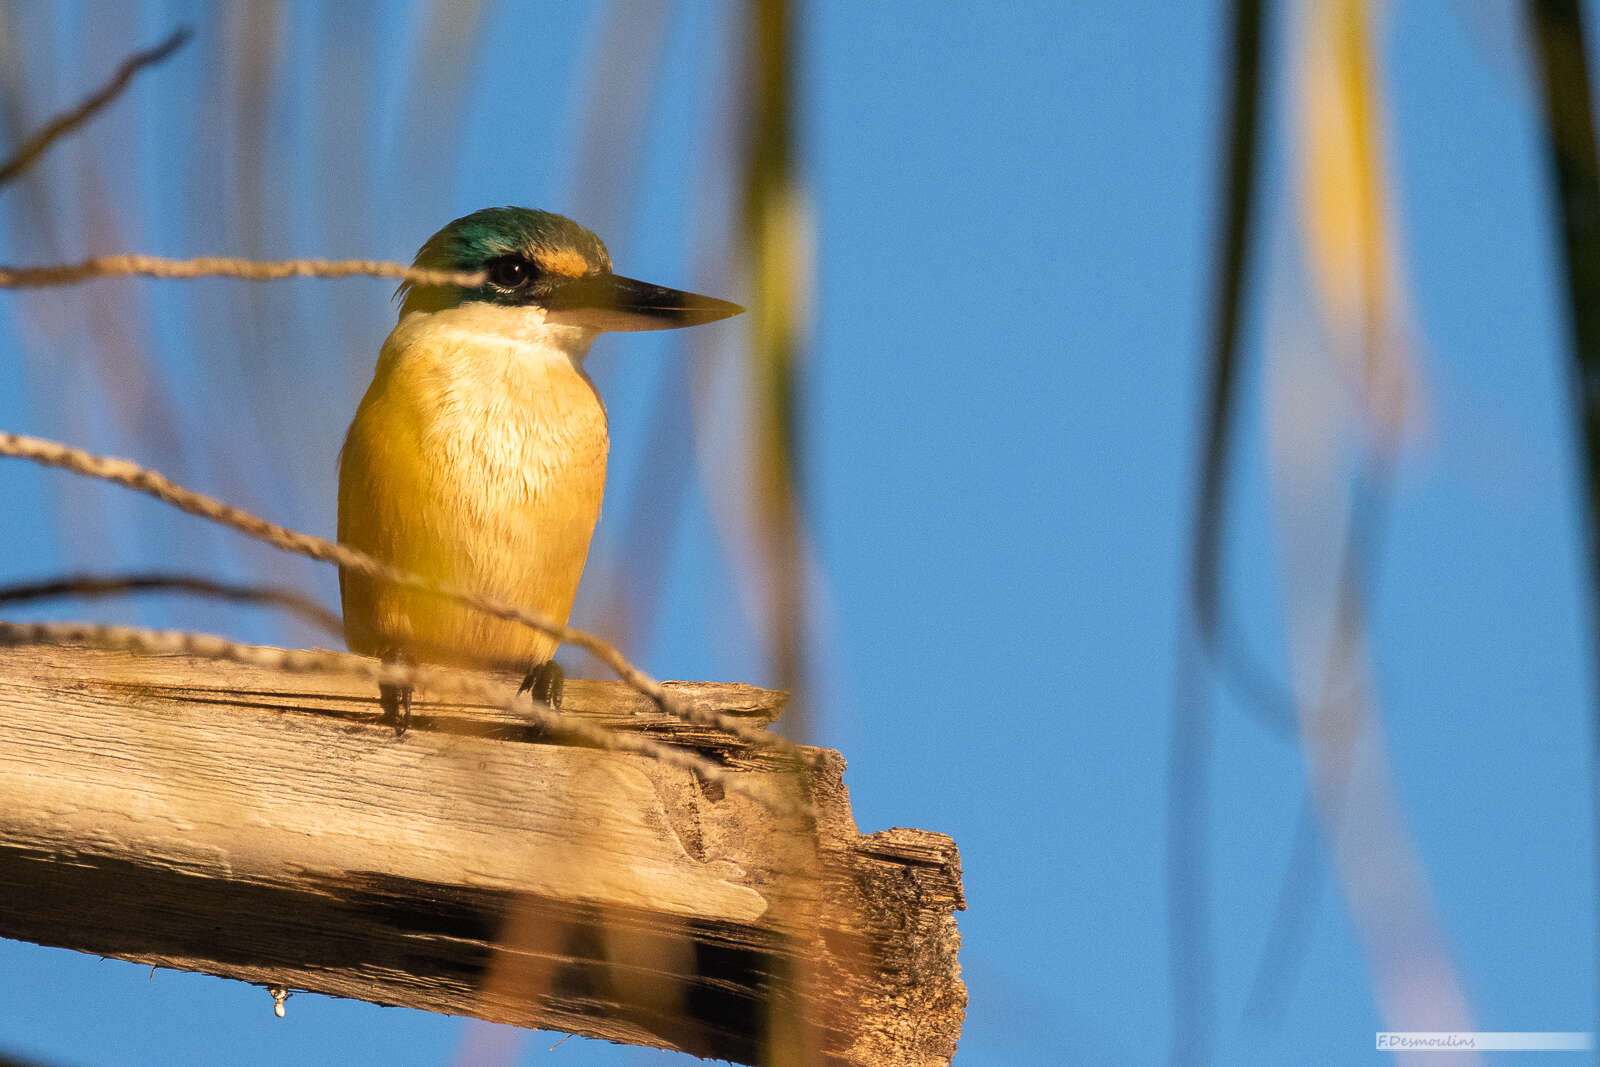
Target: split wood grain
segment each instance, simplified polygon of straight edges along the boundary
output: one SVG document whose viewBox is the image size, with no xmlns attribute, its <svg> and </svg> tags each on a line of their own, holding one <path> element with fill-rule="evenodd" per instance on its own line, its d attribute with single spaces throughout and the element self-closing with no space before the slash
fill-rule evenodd
<svg viewBox="0 0 1600 1067">
<path fill-rule="evenodd" d="M 666 1048 L 743 1063 L 944 1064 L 953 1056 L 965 1009 L 954 912 L 964 907 L 956 845 L 940 833 L 900 828 L 860 835 L 851 814 L 839 753 L 816 749 L 809 769 L 717 730 L 673 720 L 621 683 L 569 681 L 567 710 L 693 750 L 809 798 L 813 817 L 783 814 L 643 756 L 552 744 L 502 709 L 437 702 L 418 691 L 411 732 L 400 739 L 378 722 L 376 694 L 360 680 L 297 675 L 180 656 L 140 656 L 73 647 L 0 647 L 0 936 L 258 983 Z M 679 698 L 765 726 L 781 713 L 783 695 L 739 684 L 669 683 Z"/>
</svg>

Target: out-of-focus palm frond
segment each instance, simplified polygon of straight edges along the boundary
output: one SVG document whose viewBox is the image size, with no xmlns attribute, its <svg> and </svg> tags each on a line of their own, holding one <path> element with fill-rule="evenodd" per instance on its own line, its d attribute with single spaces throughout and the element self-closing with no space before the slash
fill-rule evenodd
<svg viewBox="0 0 1600 1067">
<path fill-rule="evenodd" d="M 1600 156 L 1597 152 L 1592 98 L 1593 84 L 1584 33 L 1587 22 L 1580 0 L 1528 0 L 1527 7 L 1542 104 L 1543 137 L 1561 232 L 1573 357 L 1571 376 L 1574 413 L 1579 426 L 1578 451 L 1588 498 L 1587 539 L 1591 588 L 1590 601 L 1600 618 Z M 1600 851 L 1600 795 L 1595 796 L 1596 849 Z M 1600 780 L 1600 751 L 1590 770 Z M 1593 650 L 1600 665 L 1600 645 Z M 1600 722 L 1600 708 L 1593 713 Z"/>
<path fill-rule="evenodd" d="M 1332 0 L 1309 6 L 1301 56 L 1304 90 L 1297 95 L 1301 156 L 1298 173 L 1301 201 L 1300 218 L 1311 271 L 1334 353 L 1341 360 L 1381 441 L 1393 444 L 1419 409 L 1418 374 L 1408 336 L 1406 301 L 1397 262 L 1394 197 L 1385 154 L 1380 81 L 1377 75 L 1366 0 Z"/>
<path fill-rule="evenodd" d="M 1212 312 L 1213 327 L 1207 357 L 1200 478 L 1192 522 L 1194 545 L 1187 596 L 1181 601 L 1168 777 L 1167 905 L 1174 1020 L 1170 1057 L 1174 1063 L 1208 1062 L 1213 1041 L 1214 987 L 1210 924 L 1206 891 L 1210 871 L 1206 814 L 1212 726 L 1202 649 L 1215 638 L 1221 559 L 1221 536 L 1230 438 L 1238 387 L 1239 346 L 1256 191 L 1256 158 L 1259 118 L 1268 83 L 1262 76 L 1266 18 L 1260 0 L 1236 0 L 1231 9 L 1231 34 L 1224 62 L 1228 87 L 1220 185 L 1224 210 L 1216 235 L 1217 285 Z"/>
<path fill-rule="evenodd" d="M 1361 938 L 1381 1016 L 1387 1025 L 1470 1031 L 1472 1017 L 1442 928 L 1434 911 L 1427 872 L 1409 835 L 1384 740 L 1370 662 L 1368 611 L 1387 506 L 1393 452 L 1414 420 L 1420 399 L 1395 230 L 1397 196 L 1384 159 L 1382 78 L 1366 0 L 1334 0 L 1306 8 L 1296 37 L 1299 227 L 1314 305 L 1315 328 L 1277 336 L 1268 370 L 1269 442 L 1282 536 L 1289 644 L 1300 703 L 1301 737 L 1312 799 L 1352 923 Z M 1315 895 L 1285 891 L 1279 931 L 1298 929 L 1291 907 Z M 1289 883 L 1318 877 L 1321 867 L 1311 865 L 1288 874 Z M 1275 931 L 1268 945 L 1293 944 Z M 1263 971 L 1289 966 L 1269 959 Z"/>
<path fill-rule="evenodd" d="M 747 67 L 752 108 L 746 119 L 744 241 L 751 278 L 751 423 L 754 428 L 755 471 L 753 504 L 768 593 L 769 650 L 778 687 L 794 691 L 804 688 L 805 575 L 799 481 L 800 429 L 798 362 L 803 310 L 802 298 L 808 270 L 807 213 L 794 169 L 793 127 L 794 4 L 782 0 L 753 4 L 751 49 Z"/>
</svg>

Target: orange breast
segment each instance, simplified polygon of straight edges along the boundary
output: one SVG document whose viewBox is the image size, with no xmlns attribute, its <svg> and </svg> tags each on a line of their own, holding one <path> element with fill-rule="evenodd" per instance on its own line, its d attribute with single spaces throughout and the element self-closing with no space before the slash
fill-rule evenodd
<svg viewBox="0 0 1600 1067">
<path fill-rule="evenodd" d="M 341 452 L 339 540 L 413 573 L 496 596 L 565 623 L 571 610 L 603 498 L 608 438 L 604 408 L 579 363 L 564 352 L 525 342 L 495 342 L 425 334 L 399 349 L 392 336 Z M 442 598 L 349 574 L 340 575 L 347 644 L 356 651 L 377 656 L 399 652 L 423 662 L 531 667 L 551 658 L 556 641 L 525 626 L 487 616 Z"/>
</svg>

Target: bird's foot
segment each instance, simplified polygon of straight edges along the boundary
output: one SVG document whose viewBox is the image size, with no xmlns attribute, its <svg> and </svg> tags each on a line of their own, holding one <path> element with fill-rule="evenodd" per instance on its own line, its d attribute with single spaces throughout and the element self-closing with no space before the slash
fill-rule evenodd
<svg viewBox="0 0 1600 1067">
<path fill-rule="evenodd" d="M 410 684 L 402 685 L 380 683 L 380 704 L 383 710 L 378 722 L 393 724 L 397 738 L 406 733 L 410 723 L 413 688 Z M 379 656 L 386 665 L 400 664 L 409 665 L 412 661 L 406 653 L 398 649 L 388 649 Z"/>
<path fill-rule="evenodd" d="M 380 701 L 383 711 L 380 722 L 393 724 L 397 738 L 407 731 L 411 717 L 412 687 L 380 684 Z"/>
<path fill-rule="evenodd" d="M 553 708 L 561 708 L 565 680 L 564 671 L 553 659 L 533 668 L 525 677 L 518 692 L 531 692 L 533 699 L 546 704 Z"/>
</svg>

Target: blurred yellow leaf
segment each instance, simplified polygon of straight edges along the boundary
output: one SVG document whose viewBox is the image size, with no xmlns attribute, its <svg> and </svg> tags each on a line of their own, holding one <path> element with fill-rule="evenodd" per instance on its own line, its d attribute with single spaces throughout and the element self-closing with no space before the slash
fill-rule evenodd
<svg viewBox="0 0 1600 1067">
<path fill-rule="evenodd" d="M 1301 224 L 1315 290 L 1337 359 L 1348 374 L 1384 441 L 1394 441 L 1417 413 L 1417 373 L 1408 337 L 1406 303 L 1397 265 L 1394 200 L 1384 150 L 1381 75 L 1374 58 L 1368 4 L 1363 0 L 1320 0 L 1309 6 L 1302 31 L 1299 106 Z"/>
</svg>

